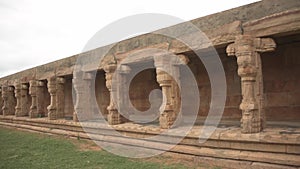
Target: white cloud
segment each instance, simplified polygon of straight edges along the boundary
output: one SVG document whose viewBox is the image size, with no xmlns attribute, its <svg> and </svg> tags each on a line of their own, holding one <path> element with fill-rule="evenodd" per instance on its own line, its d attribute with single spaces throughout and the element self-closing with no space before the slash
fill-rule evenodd
<svg viewBox="0 0 300 169">
<path fill-rule="evenodd" d="M 185 20 L 189 20 L 253 2 L 257 0 L 245 0 L 239 1 L 235 0 L 217 1 L 210 0 L 200 1 L 164 1 L 160 0 L 142 1 L 134 0 L 120 1 L 112 0 L 106 1 L 92 0 L 88 1 L 80 0 L 76 1 L 72 0 L 66 0 L 62 1 L 56 0 L 47 1 L 31 0 L 22 1 L 14 0 L 2 0 L 0 3 L 0 52 L 1 56 L 0 69 L 0 77 L 35 66 L 80 53 L 86 43 L 95 33 L 106 25 L 120 18 L 131 15 L 141 13 L 160 13 L 175 16 Z"/>
</svg>

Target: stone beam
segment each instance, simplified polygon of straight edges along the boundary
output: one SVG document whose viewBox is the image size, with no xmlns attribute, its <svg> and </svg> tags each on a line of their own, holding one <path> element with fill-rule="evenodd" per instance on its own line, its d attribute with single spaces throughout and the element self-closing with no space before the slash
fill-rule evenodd
<svg viewBox="0 0 300 169">
<path fill-rule="evenodd" d="M 242 117 L 241 121 L 242 133 L 256 133 L 262 131 L 265 125 L 264 103 L 263 92 L 263 82 L 262 67 L 260 53 L 263 52 L 267 52 L 275 50 L 276 45 L 274 41 L 269 38 L 255 38 L 249 35 L 241 35 L 236 37 L 235 43 L 229 45 L 226 50 L 228 56 L 233 56 L 234 54 L 237 58 L 238 70 L 238 74 L 241 78 L 242 100 L 240 107 L 242 111 Z"/>
</svg>

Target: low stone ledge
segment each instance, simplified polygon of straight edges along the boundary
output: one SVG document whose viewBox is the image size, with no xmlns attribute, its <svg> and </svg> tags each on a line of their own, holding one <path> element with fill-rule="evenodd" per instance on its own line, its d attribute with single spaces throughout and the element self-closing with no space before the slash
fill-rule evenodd
<svg viewBox="0 0 300 169">
<path fill-rule="evenodd" d="M 222 140 L 217 141 L 215 140 L 208 140 L 206 145 L 207 147 L 202 146 L 201 144 L 197 144 L 198 139 L 194 139 L 195 142 L 187 144 L 184 139 L 180 144 L 176 146 L 170 151 L 173 152 L 191 155 L 209 157 L 225 159 L 244 160 L 248 161 L 252 161 L 275 164 L 280 164 L 298 166 L 300 166 L 299 155 L 295 154 L 289 154 L 277 152 L 278 153 L 270 152 L 265 152 L 250 150 L 252 151 L 243 150 L 242 143 L 241 144 L 240 150 L 229 147 L 223 146 L 226 148 L 220 148 L 219 145 L 222 145 Z M 146 139 L 147 144 L 138 138 L 144 138 L 148 136 L 147 133 L 141 134 L 121 131 L 125 133 L 125 134 L 137 136 L 137 138 L 129 138 L 117 136 L 111 134 L 110 130 L 102 130 L 106 132 L 96 133 L 98 132 L 87 134 L 78 126 L 74 126 L 71 129 L 69 126 L 59 125 L 54 125 L 38 123 L 34 125 L 31 124 L 26 121 L 14 121 L 14 124 L 9 120 L 5 122 L 0 122 L 0 125 L 5 126 L 9 126 L 17 128 L 23 128 L 25 129 L 47 133 L 57 134 L 74 137 L 78 137 L 86 139 L 90 139 L 90 137 L 97 140 L 103 141 L 114 142 L 118 144 L 126 144 L 138 146 L 139 145 L 144 147 L 146 145 L 146 147 L 161 150 L 165 150 L 168 143 L 158 142 L 154 139 Z M 225 143 L 230 145 L 232 143 Z M 19 124 L 23 122 L 25 124 Z M 246 148 L 250 147 L 244 146 Z"/>
<path fill-rule="evenodd" d="M 275 131 L 270 131 L 259 134 L 241 134 L 238 128 L 217 129 L 212 137 L 205 142 L 201 144 L 199 142 L 199 135 L 201 126 L 195 126 L 191 132 L 182 140 L 181 144 L 185 145 L 189 145 L 203 147 L 218 148 L 222 148 L 240 150 L 247 150 L 263 152 L 272 152 L 279 153 L 296 154 L 300 154 L 299 148 L 300 146 L 299 140 L 296 139 L 299 138 L 299 134 L 280 134 L 280 129 L 275 129 Z M 11 123 L 15 123 L 34 126 L 54 128 L 73 131 L 83 131 L 94 134 L 99 134 L 99 129 L 104 133 L 108 135 L 113 135 L 111 131 L 115 130 L 122 134 L 126 136 L 133 137 L 138 139 L 142 139 L 146 138 L 150 140 L 155 141 L 152 137 L 159 134 L 167 140 L 170 135 L 161 134 L 163 130 L 158 127 L 152 126 L 144 126 L 136 124 L 129 123 L 118 125 L 112 127 L 108 127 L 103 124 L 99 124 L 95 123 L 90 124 L 85 122 L 81 124 L 77 122 L 62 120 L 48 120 L 47 118 L 43 118 L 31 119 L 24 117 L 17 118 L 12 116 L 0 116 L 0 121 Z M 260 138 L 268 138 L 267 141 Z M 176 136 L 176 132 L 171 135 Z M 277 139 L 272 140 L 275 136 Z M 82 124 L 86 127 L 82 128 Z"/>
</svg>

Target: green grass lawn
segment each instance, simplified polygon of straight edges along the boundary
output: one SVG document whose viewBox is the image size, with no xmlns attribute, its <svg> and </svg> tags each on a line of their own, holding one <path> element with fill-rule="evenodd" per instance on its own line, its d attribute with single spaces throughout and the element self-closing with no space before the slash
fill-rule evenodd
<svg viewBox="0 0 300 169">
<path fill-rule="evenodd" d="M 147 160 L 138 160 L 121 157 L 114 155 L 102 150 L 84 150 L 77 145 L 84 145 L 86 141 L 83 140 L 67 139 L 61 137 L 57 137 L 14 130 L 12 129 L 0 128 L 0 168 L 7 169 L 33 169 L 37 168 L 41 169 L 52 168 L 57 168 L 59 169 L 68 168 L 72 169 L 77 168 L 96 168 L 111 169 L 122 168 L 126 169 L 141 168 L 145 169 L 158 168 L 190 168 L 179 164 L 174 164 L 166 165 L 161 162 L 155 162 Z M 90 142 L 85 144 L 91 144 Z"/>
</svg>

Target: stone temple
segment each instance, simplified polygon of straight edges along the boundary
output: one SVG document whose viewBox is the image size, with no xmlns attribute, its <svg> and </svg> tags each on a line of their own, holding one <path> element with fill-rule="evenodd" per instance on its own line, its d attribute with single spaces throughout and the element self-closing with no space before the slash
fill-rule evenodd
<svg viewBox="0 0 300 169">
<path fill-rule="evenodd" d="M 230 168 L 300 168 L 300 4 L 299 0 L 265 0 L 255 3 L 196 19 L 189 22 L 202 31 L 210 41 L 197 41 L 197 32 L 187 31 L 188 23 L 183 23 L 159 30 L 153 33 L 146 34 L 118 42 L 112 46 L 109 45 L 60 60 L 42 65 L 7 76 L 0 78 L 0 125 L 4 126 L 55 134 L 66 134 L 72 137 L 80 137 L 89 139 L 82 129 L 82 122 L 91 120 L 97 113 L 102 115 L 109 125 L 114 129 L 127 136 L 125 141 L 114 136 L 108 141 L 117 144 L 127 144 L 134 147 L 139 139 L 153 136 L 171 128 L 180 128 L 190 116 L 190 107 L 194 107 L 194 100 L 189 100 L 181 96 L 181 89 L 192 88 L 188 78 L 182 74 L 183 67 L 188 67 L 193 74 L 200 97 L 195 120 L 195 124 L 189 133 L 173 148 L 167 152 L 190 158 L 199 163 L 210 163 Z M 213 56 L 216 52 L 224 69 L 226 86 L 224 107 L 222 115 L 217 124 L 212 120 L 210 125 L 217 127 L 204 143 L 199 143 L 199 132 L 204 125 L 208 114 L 214 120 L 214 111 L 210 115 L 209 110 L 220 106 L 212 103 L 213 98 L 219 96 L 212 93 L 212 82 L 206 66 L 203 61 L 197 55 L 209 60 Z M 120 105 L 132 104 L 134 108 L 145 113 L 151 106 L 149 95 L 153 89 L 160 89 L 162 93 L 153 96 L 154 100 L 163 100 L 163 107 L 154 120 L 148 123 L 137 123 L 132 120 L 130 111 L 120 110 Z M 162 147 L 157 145 L 169 144 L 155 140 L 149 140 L 148 144 L 142 145 L 149 149 Z M 152 51 L 146 49 L 157 49 L 168 52 L 156 53 L 152 57 L 148 57 L 152 52 L 144 53 L 145 57 L 134 57 L 135 52 L 143 55 L 142 51 Z M 171 64 L 165 53 L 171 53 L 179 59 Z M 176 33 L 178 38 L 167 37 L 157 32 Z M 150 67 L 132 76 L 130 73 L 140 69 L 141 65 Z M 192 42 L 193 46 L 189 46 L 177 39 L 183 39 Z M 94 58 L 103 54 L 103 57 L 99 63 L 95 63 Z M 169 74 L 161 69 L 166 66 L 173 73 Z M 109 132 L 97 134 L 104 136 L 110 136 Z M 127 94 L 119 94 L 118 90 L 125 90 Z M 191 91 L 188 95 L 194 95 Z M 185 100 L 185 104 L 180 103 Z"/>
</svg>

